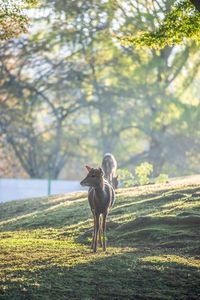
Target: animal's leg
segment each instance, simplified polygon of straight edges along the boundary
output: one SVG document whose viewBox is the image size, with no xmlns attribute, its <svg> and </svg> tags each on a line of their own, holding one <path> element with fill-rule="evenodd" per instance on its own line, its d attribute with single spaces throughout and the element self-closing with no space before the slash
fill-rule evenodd
<svg viewBox="0 0 200 300">
<path fill-rule="evenodd" d="M 102 232 L 102 217 L 100 214 L 99 221 L 99 244 L 101 248 L 102 246 L 102 238 L 101 240 Z"/>
<path fill-rule="evenodd" d="M 95 219 L 96 223 L 95 221 L 95 234 L 94 239 L 93 252 L 96 252 L 97 248 L 97 240 L 99 232 L 99 221 L 100 215 L 98 214 L 96 214 Z"/>
<path fill-rule="evenodd" d="M 95 232 L 96 222 L 95 218 L 95 214 L 92 210 L 94 223 L 93 232 L 92 241 L 91 245 L 91 249 L 93 249 L 94 245 Z"/>
<path fill-rule="evenodd" d="M 103 236 L 103 251 L 106 251 L 106 223 L 107 213 L 104 213 L 103 216 L 103 222 L 102 226 Z"/>
</svg>

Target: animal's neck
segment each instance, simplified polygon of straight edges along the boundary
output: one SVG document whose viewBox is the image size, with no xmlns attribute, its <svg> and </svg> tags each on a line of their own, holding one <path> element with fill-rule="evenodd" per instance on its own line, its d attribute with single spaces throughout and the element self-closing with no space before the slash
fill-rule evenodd
<svg viewBox="0 0 200 300">
<path fill-rule="evenodd" d="M 104 192 L 105 182 L 104 184 L 104 179 L 102 178 L 99 184 L 95 189 L 96 193 L 98 196 L 102 196 Z"/>
</svg>

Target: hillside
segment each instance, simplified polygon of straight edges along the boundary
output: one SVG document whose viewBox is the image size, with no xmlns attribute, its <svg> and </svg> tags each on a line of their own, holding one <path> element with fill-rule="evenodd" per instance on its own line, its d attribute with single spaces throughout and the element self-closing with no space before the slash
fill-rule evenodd
<svg viewBox="0 0 200 300">
<path fill-rule="evenodd" d="M 149 186 L 118 190 L 116 202 L 107 222 L 108 250 L 105 254 L 99 249 L 97 254 L 92 254 L 89 247 L 92 233 L 92 220 L 86 193 L 77 193 L 54 196 L 47 198 L 31 199 L 0 204 L 0 299 L 10 300 L 33 299 L 51 300 L 72 299 L 184 299 L 200 299 L 200 241 L 200 181 L 198 177 L 190 180 L 186 179 L 167 184 Z"/>
</svg>

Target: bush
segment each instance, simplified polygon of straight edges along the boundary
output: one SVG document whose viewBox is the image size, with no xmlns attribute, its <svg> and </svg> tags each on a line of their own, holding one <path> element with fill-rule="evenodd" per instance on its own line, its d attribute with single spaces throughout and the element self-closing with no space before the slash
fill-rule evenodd
<svg viewBox="0 0 200 300">
<path fill-rule="evenodd" d="M 153 170 L 153 165 L 152 165 L 147 162 L 144 162 L 142 163 L 138 166 L 136 167 L 135 172 L 139 184 L 142 185 L 148 184 L 150 181 L 149 177 Z"/>
<path fill-rule="evenodd" d="M 169 178 L 168 175 L 163 173 L 164 174 L 160 174 L 155 180 L 156 183 L 167 183 Z"/>
<path fill-rule="evenodd" d="M 127 169 L 121 169 L 117 170 L 117 172 L 119 180 L 119 186 L 122 187 L 129 187 L 133 186 L 134 181 L 134 177 L 131 172 Z"/>
</svg>

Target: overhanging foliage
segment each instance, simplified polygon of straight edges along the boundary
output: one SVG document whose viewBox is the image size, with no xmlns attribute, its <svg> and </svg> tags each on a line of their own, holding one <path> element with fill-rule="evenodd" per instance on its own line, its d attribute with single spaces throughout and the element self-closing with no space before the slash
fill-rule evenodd
<svg viewBox="0 0 200 300">
<path fill-rule="evenodd" d="M 141 31 L 134 35 L 117 37 L 122 44 L 126 46 L 133 45 L 139 47 L 147 47 L 152 48 L 159 49 L 163 48 L 168 45 L 170 46 L 183 43 L 186 39 L 190 39 L 199 42 L 200 40 L 200 13 L 197 8 L 199 7 L 198 5 L 194 6 L 189 0 L 185 0 L 183 1 L 178 1 L 172 8 L 170 12 L 166 14 L 160 26 L 154 31 Z"/>
</svg>

